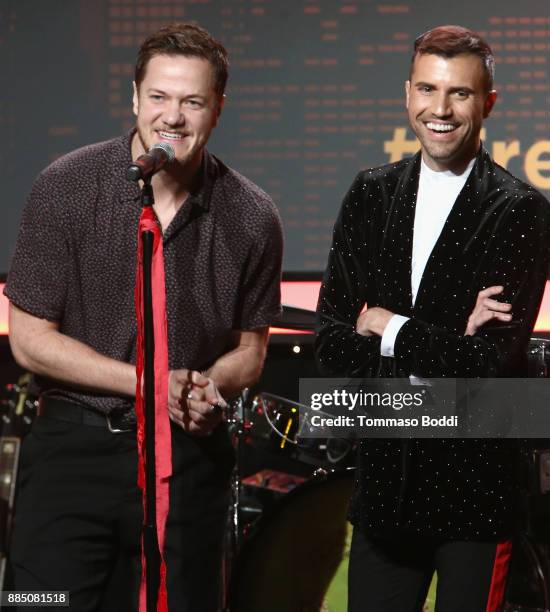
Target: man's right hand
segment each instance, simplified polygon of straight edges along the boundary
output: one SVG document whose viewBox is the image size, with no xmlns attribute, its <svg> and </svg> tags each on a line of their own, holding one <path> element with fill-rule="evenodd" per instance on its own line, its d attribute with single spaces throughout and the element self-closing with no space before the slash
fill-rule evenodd
<svg viewBox="0 0 550 612">
<path fill-rule="evenodd" d="M 198 435 L 209 435 L 221 421 L 223 416 L 222 408 L 228 406 L 219 392 L 213 380 L 196 371 L 185 369 L 169 371 L 169 396 L 168 401 L 169 415 L 172 420 L 186 431 Z"/>
<path fill-rule="evenodd" d="M 491 320 L 495 320 L 503 322 L 510 322 L 512 319 L 511 308 L 511 304 L 500 302 L 491 297 L 502 293 L 504 289 L 502 286 L 491 286 L 479 292 L 474 309 L 469 317 L 466 330 L 464 335 L 474 335 L 486 323 Z"/>
</svg>

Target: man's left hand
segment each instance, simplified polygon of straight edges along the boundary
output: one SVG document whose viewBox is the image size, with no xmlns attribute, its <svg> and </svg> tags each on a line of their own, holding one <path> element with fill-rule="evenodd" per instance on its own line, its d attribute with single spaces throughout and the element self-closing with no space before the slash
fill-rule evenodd
<svg viewBox="0 0 550 612">
<path fill-rule="evenodd" d="M 209 435 L 218 425 L 223 417 L 223 410 L 228 406 L 217 388 L 213 380 L 197 372 L 192 372 L 187 380 L 187 384 L 181 387 L 181 393 L 177 402 L 169 401 L 169 411 L 171 420 L 182 427 L 186 432 L 198 435 Z M 170 373 L 175 376 L 179 371 Z"/>
<path fill-rule="evenodd" d="M 375 335 L 382 336 L 387 325 L 394 314 L 388 310 L 381 307 L 372 307 L 360 314 L 356 323 L 356 332 L 361 335 L 366 336 L 370 336 Z"/>
<path fill-rule="evenodd" d="M 507 323 L 512 322 L 512 316 L 511 312 L 512 306 L 510 303 L 500 302 L 494 297 L 503 293 L 504 287 L 500 285 L 498 286 L 491 286 L 479 291 L 474 309 L 469 317 L 464 335 L 475 335 L 483 325 L 492 320 Z"/>
</svg>

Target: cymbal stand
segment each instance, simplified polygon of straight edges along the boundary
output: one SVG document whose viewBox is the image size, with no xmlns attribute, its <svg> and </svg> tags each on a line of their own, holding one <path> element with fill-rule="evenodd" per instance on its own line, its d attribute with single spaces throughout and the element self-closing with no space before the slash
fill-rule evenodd
<svg viewBox="0 0 550 612">
<path fill-rule="evenodd" d="M 221 608 L 222 612 L 230 612 L 229 601 L 229 594 L 231 575 L 242 542 L 242 533 L 240 512 L 241 502 L 241 488 L 242 458 L 244 447 L 244 436 L 246 432 L 244 411 L 249 389 L 244 389 L 240 396 L 234 401 L 230 403 L 227 412 L 227 421 L 228 429 L 235 452 L 235 464 L 231 478 L 230 493 L 230 502 L 224 546 L 224 552 L 222 570 L 222 577 Z"/>
</svg>

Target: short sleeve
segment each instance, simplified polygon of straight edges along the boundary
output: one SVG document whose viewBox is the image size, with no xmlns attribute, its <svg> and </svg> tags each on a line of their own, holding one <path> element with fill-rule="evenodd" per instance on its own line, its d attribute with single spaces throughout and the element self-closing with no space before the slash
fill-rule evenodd
<svg viewBox="0 0 550 612">
<path fill-rule="evenodd" d="M 63 203 L 62 182 L 58 174 L 48 169 L 37 178 L 23 210 L 21 223 L 4 293 L 15 305 L 35 316 L 53 321 L 59 321 L 62 316 L 67 290 L 67 269 L 69 258 L 69 248 L 61 217 L 61 210 Z"/>
<path fill-rule="evenodd" d="M 272 213 L 265 216 L 259 236 L 252 247 L 247 266 L 241 299 L 241 312 L 240 321 L 236 327 L 243 330 L 255 329 L 269 325 L 281 317 L 282 312 L 280 291 L 283 242 L 282 224 L 274 205 L 271 201 Z"/>
</svg>

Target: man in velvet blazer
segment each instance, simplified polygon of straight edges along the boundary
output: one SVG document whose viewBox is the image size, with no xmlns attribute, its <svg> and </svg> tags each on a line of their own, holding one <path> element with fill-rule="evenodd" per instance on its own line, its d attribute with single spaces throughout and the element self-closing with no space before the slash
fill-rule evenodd
<svg viewBox="0 0 550 612">
<path fill-rule="evenodd" d="M 454 25 L 434 29 L 417 39 L 406 92 L 410 122 L 421 143 L 421 151 L 412 158 L 359 173 L 345 197 L 334 231 L 333 243 L 319 299 L 316 355 L 321 370 L 325 375 L 363 377 L 519 377 L 526 374 L 526 350 L 540 304 L 548 272 L 550 236 L 550 206 L 542 195 L 495 164 L 480 142 L 480 130 L 495 101 L 497 93 L 492 89 L 493 57 L 487 43 L 474 33 Z M 434 569 L 438 571 L 438 610 L 477 612 L 501 607 L 505 570 L 511 550 L 510 540 L 518 526 L 519 506 L 518 448 L 514 440 L 363 440 L 360 451 L 355 490 L 349 516 L 355 527 L 350 558 L 349 611 L 382 612 L 421 610 Z M 481 324 L 493 318 L 491 326 Z"/>
</svg>

